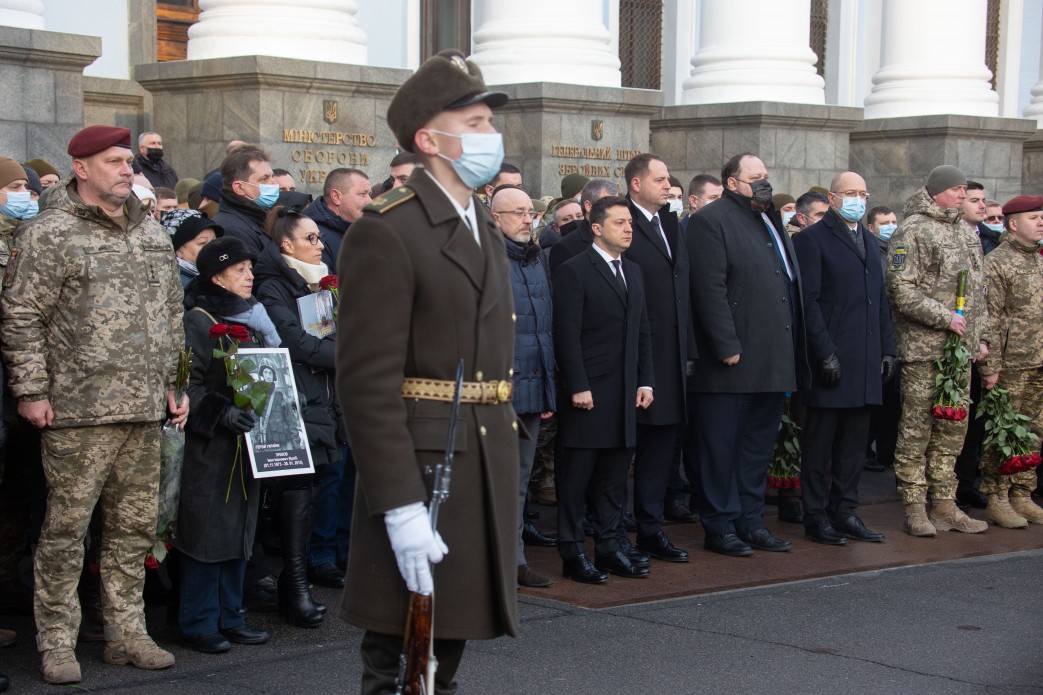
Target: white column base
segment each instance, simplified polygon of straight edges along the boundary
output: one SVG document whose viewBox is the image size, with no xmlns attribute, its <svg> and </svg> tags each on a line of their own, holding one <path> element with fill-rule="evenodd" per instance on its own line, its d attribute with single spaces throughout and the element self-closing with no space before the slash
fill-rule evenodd
<svg viewBox="0 0 1043 695">
<path fill-rule="evenodd" d="M 0 25 L 29 29 L 41 30 L 45 29 L 44 16 L 44 0 L 0 0 Z"/>
</svg>

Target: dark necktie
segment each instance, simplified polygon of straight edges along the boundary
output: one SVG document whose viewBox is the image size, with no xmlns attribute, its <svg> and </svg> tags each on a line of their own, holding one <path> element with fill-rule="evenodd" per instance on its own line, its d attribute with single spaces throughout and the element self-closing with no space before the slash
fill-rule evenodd
<svg viewBox="0 0 1043 695">
<path fill-rule="evenodd" d="M 612 261 L 611 261 L 615 274 L 616 279 L 624 294 L 627 294 L 627 286 L 621 271 L 621 261 L 617 259 Z"/>
<path fill-rule="evenodd" d="M 656 214 L 651 218 L 651 222 L 657 234 L 662 241 L 668 258 L 672 258 L 669 244 L 666 238 L 665 233 L 662 228 L 660 220 Z"/>
</svg>

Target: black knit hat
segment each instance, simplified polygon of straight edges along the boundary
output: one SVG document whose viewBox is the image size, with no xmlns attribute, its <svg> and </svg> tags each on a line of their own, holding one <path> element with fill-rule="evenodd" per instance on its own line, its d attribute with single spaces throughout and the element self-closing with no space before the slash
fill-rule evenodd
<svg viewBox="0 0 1043 695">
<path fill-rule="evenodd" d="M 36 171 L 23 163 L 22 167 L 27 179 L 27 188 L 38 195 L 42 194 L 43 190 L 42 184 L 39 176 Z"/>
<path fill-rule="evenodd" d="M 204 216 L 192 216 L 186 218 L 181 221 L 172 237 L 172 240 L 175 251 L 179 249 L 185 244 L 194 239 L 206 229 L 212 229 L 215 235 L 218 239 L 223 237 L 224 233 L 223 227 L 215 223 Z"/>
<path fill-rule="evenodd" d="M 203 247 L 198 254 L 196 261 L 196 266 L 200 276 L 209 279 L 219 274 L 227 268 L 245 260 L 256 262 L 256 255 L 251 252 L 241 240 L 235 237 L 230 236 L 216 239 Z"/>
</svg>

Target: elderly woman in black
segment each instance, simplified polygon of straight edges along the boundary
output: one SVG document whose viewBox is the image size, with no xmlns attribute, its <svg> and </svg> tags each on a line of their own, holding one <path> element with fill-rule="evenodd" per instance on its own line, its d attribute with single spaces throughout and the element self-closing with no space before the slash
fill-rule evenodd
<svg viewBox="0 0 1043 695">
<path fill-rule="evenodd" d="M 184 644 L 205 653 L 228 652 L 232 643 L 262 644 L 269 640 L 269 633 L 248 627 L 239 611 L 243 602 L 244 572 L 253 542 L 260 497 L 258 482 L 252 478 L 247 452 L 240 446 L 239 437 L 253 429 L 258 419 L 254 413 L 235 406 L 222 359 L 213 359 L 214 348 L 227 349 L 230 340 L 211 337 L 211 328 L 217 324 L 246 328 L 250 339 L 238 341 L 240 347 L 279 347 L 280 338 L 264 308 L 252 296 L 254 256 L 239 239 L 223 236 L 202 247 L 195 261 L 199 274 L 185 289 L 185 318 L 186 346 L 192 348 L 193 356 L 188 392 L 192 409 L 186 425 L 186 440 L 178 518 L 172 544 L 180 552 L 181 590 L 178 620 Z"/>
<path fill-rule="evenodd" d="M 280 612 L 287 621 L 302 627 L 317 627 L 324 617 L 322 607 L 314 603 L 308 584 L 308 540 L 311 533 L 314 496 L 326 466 L 338 458 L 343 437 L 339 432 L 339 416 L 334 400 L 335 333 L 320 338 L 308 333 L 302 324 L 297 300 L 320 289 L 320 282 L 329 272 L 322 260 L 323 245 L 320 233 L 315 223 L 296 209 L 277 206 L 267 216 L 266 230 L 272 241 L 262 252 L 257 267 L 257 298 L 265 306 L 290 354 L 294 376 L 302 406 L 302 414 L 316 471 L 314 476 L 294 476 L 278 479 L 281 495 L 280 514 L 284 568 L 278 584 Z"/>
</svg>

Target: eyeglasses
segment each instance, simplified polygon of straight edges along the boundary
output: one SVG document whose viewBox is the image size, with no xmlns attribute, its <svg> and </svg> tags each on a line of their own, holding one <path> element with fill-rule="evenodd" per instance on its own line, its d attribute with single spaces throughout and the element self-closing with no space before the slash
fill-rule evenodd
<svg viewBox="0 0 1043 695">
<path fill-rule="evenodd" d="M 536 218 L 537 214 L 535 210 L 527 210 L 515 209 L 517 210 L 501 211 L 497 211 L 497 214 L 505 214 L 516 215 L 520 217 L 524 217 L 527 216 L 531 218 Z"/>
<path fill-rule="evenodd" d="M 310 245 L 315 246 L 324 240 L 323 234 L 310 233 L 303 237 L 295 237 L 296 240 L 303 240 L 307 241 Z"/>
<path fill-rule="evenodd" d="M 985 217 L 985 221 L 990 222 L 1002 222 L 1004 218 L 1002 215 L 994 215 Z"/>
<path fill-rule="evenodd" d="M 863 200 L 867 200 L 870 198 L 870 194 L 864 191 L 849 190 L 840 192 L 834 191 L 830 191 L 836 196 L 846 198 L 858 197 Z"/>
</svg>

